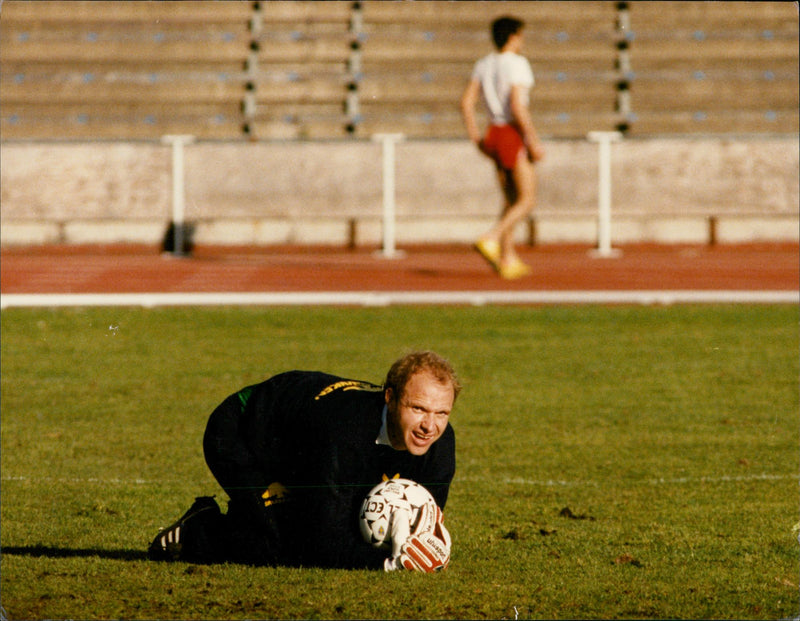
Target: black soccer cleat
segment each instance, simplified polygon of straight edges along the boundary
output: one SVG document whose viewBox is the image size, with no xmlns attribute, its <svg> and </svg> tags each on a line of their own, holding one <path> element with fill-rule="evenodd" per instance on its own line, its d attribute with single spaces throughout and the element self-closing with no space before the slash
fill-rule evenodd
<svg viewBox="0 0 800 621">
<path fill-rule="evenodd" d="M 196 560 L 187 556 L 195 557 L 193 553 L 186 554 L 186 544 L 187 535 L 191 538 L 195 526 L 200 526 L 199 522 L 212 521 L 220 517 L 221 513 L 218 505 L 213 497 L 197 497 L 194 503 L 184 515 L 172 525 L 160 531 L 148 548 L 148 556 L 150 560 L 163 561 Z M 205 519 L 197 520 L 201 516 Z"/>
</svg>

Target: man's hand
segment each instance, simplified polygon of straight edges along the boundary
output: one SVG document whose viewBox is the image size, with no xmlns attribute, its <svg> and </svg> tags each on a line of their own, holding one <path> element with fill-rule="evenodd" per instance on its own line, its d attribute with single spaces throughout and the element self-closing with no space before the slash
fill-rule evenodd
<svg viewBox="0 0 800 621">
<path fill-rule="evenodd" d="M 394 508 L 391 514 L 389 529 L 392 545 L 392 558 L 398 557 L 401 553 L 402 546 L 412 534 L 411 525 L 411 509 L 399 506 Z"/>
<path fill-rule="evenodd" d="M 429 573 L 445 570 L 449 564 L 450 558 L 451 539 L 449 533 L 441 521 L 437 521 L 433 531 L 413 534 L 400 546 L 399 553 L 386 561 L 384 567 L 387 572 L 399 569 Z"/>
<path fill-rule="evenodd" d="M 450 559 L 450 545 L 434 533 L 424 533 L 419 535 L 412 535 L 403 547 L 399 559 L 403 567 L 408 570 L 429 573 L 441 571 L 448 567 Z"/>
<path fill-rule="evenodd" d="M 526 140 L 525 143 L 528 155 L 529 161 L 533 163 L 537 162 L 543 159 L 545 154 L 544 148 L 541 143 L 537 140 Z"/>
<path fill-rule="evenodd" d="M 436 524 L 442 522 L 443 516 L 441 509 L 434 502 L 420 507 L 416 520 L 411 526 L 410 534 L 417 534 L 434 531 Z"/>
</svg>

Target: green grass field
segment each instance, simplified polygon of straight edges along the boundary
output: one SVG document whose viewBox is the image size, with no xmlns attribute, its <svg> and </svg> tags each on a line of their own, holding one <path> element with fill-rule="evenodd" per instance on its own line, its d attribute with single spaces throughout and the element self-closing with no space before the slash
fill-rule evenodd
<svg viewBox="0 0 800 621">
<path fill-rule="evenodd" d="M 798 615 L 798 410 L 798 308 L 785 306 L 382 308 L 275 308 L 6 310 L 2 312 L 2 454 L 0 595 L 9 619 L 497 618 L 788 618 Z M 224 495 L 205 467 L 200 444 L 207 416 L 221 400 L 236 389 L 288 368 L 318 369 L 379 383 L 396 356 L 416 347 L 433 348 L 453 360 L 465 386 L 452 417 L 458 440 L 458 468 L 445 515 L 455 544 L 450 570 L 438 575 L 353 571 L 151 563 L 144 553 L 155 532 L 181 514 L 198 494 Z"/>
</svg>

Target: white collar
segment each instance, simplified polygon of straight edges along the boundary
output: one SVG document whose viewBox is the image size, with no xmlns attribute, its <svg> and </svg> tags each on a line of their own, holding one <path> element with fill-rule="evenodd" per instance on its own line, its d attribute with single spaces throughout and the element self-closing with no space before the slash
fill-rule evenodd
<svg viewBox="0 0 800 621">
<path fill-rule="evenodd" d="M 391 447 L 391 444 L 388 433 L 387 418 L 388 406 L 385 404 L 382 413 L 382 425 L 378 436 L 375 441 L 375 444 L 382 445 L 386 445 Z"/>
</svg>

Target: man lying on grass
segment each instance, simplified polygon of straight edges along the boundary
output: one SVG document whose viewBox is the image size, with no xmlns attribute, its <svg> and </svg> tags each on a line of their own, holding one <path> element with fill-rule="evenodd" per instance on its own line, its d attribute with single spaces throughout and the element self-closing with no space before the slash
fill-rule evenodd
<svg viewBox="0 0 800 621">
<path fill-rule="evenodd" d="M 281 565 L 438 571 L 447 567 L 450 557 L 450 538 L 438 510 L 429 532 L 420 532 L 422 519 L 399 530 L 409 535 L 402 541 L 393 541 L 391 555 L 365 541 L 359 529 L 359 512 L 366 493 L 383 479 L 400 477 L 416 481 L 430 490 L 439 508 L 444 509 L 455 468 L 455 436 L 448 419 L 461 386 L 450 363 L 434 352 L 415 352 L 398 359 L 389 370 L 383 387 L 319 372 L 291 371 L 245 388 L 228 397 L 211 413 L 202 444 L 208 467 L 229 497 L 228 512 L 223 515 L 213 497 L 200 497 L 176 523 L 158 533 L 149 549 L 150 559 L 206 563 L 231 562 L 259 565 Z"/>
</svg>

